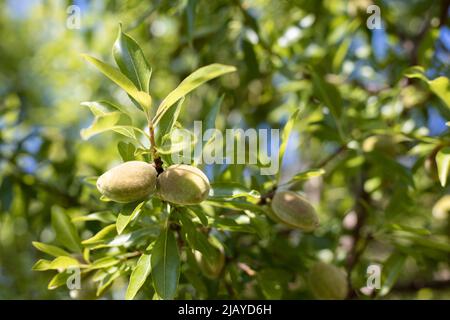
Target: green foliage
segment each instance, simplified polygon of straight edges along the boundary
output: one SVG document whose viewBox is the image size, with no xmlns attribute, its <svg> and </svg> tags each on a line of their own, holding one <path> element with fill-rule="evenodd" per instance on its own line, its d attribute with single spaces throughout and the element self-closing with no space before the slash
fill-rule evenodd
<svg viewBox="0 0 450 320">
<path fill-rule="evenodd" d="M 350 289 L 347 298 L 448 298 L 449 210 L 448 200 L 450 95 L 448 57 L 440 5 L 419 0 L 406 6 L 380 1 L 384 30 L 376 31 L 365 28 L 367 16 L 365 1 L 188 1 L 176 2 L 110 1 L 104 6 L 87 5 L 80 30 L 66 29 L 66 10 L 64 2 L 37 2 L 27 16 L 14 17 L 14 2 L 0 2 L 1 31 L 0 52 L 0 270 L 0 298 L 161 299 L 309 299 L 315 297 L 307 279 L 313 266 L 320 261 L 347 272 Z M 136 160 L 148 162 L 163 170 L 173 164 L 170 156 L 183 149 L 193 151 L 202 141 L 193 140 L 189 146 L 171 136 L 175 129 L 194 137 L 193 121 L 201 119 L 204 131 L 215 128 L 223 133 L 228 128 L 276 128 L 282 130 L 278 150 L 271 150 L 282 168 L 273 176 L 260 175 L 261 157 L 256 164 L 198 164 L 212 184 L 208 198 L 199 204 L 182 206 L 167 203 L 156 194 L 141 201 L 121 205 L 101 196 L 94 185 L 99 176 L 118 163 Z M 310 234 L 284 224 L 269 209 L 274 193 L 280 190 L 294 191 L 309 201 L 319 216 L 320 226 Z M 381 289 L 365 291 L 368 265 L 381 265 Z M 81 290 L 66 288 L 74 268 L 80 271 Z M 214 142 L 214 135 L 203 141 L 203 151 Z M 202 262 L 221 267 L 210 272 Z M 414 22 L 424 20 L 422 31 Z M 101 71 L 95 73 L 84 60 Z"/>
</svg>

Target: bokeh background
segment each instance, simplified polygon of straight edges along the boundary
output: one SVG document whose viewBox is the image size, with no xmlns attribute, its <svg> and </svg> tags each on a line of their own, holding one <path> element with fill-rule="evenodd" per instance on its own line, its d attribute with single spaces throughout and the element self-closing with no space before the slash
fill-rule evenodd
<svg viewBox="0 0 450 320">
<path fill-rule="evenodd" d="M 52 275 L 31 271 L 33 264 L 42 255 L 30 245 L 32 241 L 50 242 L 55 238 L 49 222 L 52 210 L 64 210 L 70 215 L 81 215 L 99 209 L 98 194 L 83 182 L 85 177 L 97 175 L 121 160 L 116 149 L 118 138 L 112 134 L 100 135 L 88 141 L 81 140 L 79 132 L 90 124 L 93 116 L 79 103 L 106 97 L 132 108 L 127 96 L 80 57 L 84 52 L 112 63 L 111 48 L 117 35 L 119 22 L 140 43 L 153 69 L 151 92 L 155 101 L 159 101 L 186 76 L 200 66 L 216 62 L 236 66 L 239 71 L 202 87 L 189 97 L 181 121 L 187 125 L 200 118 L 219 95 L 226 94 L 219 121 L 222 128 L 282 128 L 292 112 L 301 105 L 306 110 L 292 136 L 283 168 L 283 176 L 288 177 L 300 170 L 312 167 L 340 148 L 338 135 L 312 83 L 309 66 L 314 66 L 343 99 L 343 135 L 358 142 L 377 130 L 414 135 L 421 139 L 398 142 L 403 151 L 389 158 L 404 170 L 406 178 L 396 176 L 397 166 L 390 172 L 379 163 L 371 163 L 371 169 L 363 167 L 367 174 L 366 187 L 374 202 L 369 225 L 378 227 L 393 224 L 405 225 L 404 230 L 420 234 L 426 228 L 444 247 L 402 240 L 387 244 L 374 240 L 362 261 L 384 261 L 396 248 L 409 255 L 388 298 L 450 298 L 449 239 L 450 226 L 448 190 L 427 173 L 423 164 L 432 153 L 415 153 L 410 151 L 427 138 L 449 142 L 447 122 L 450 118 L 450 106 L 433 94 L 421 80 L 405 78 L 404 71 L 410 66 L 421 65 L 429 79 L 450 75 L 450 35 L 448 1 L 404 0 L 271 1 L 267 0 L 120 1 L 110 0 L 86 1 L 0 0 L 0 299 L 46 299 L 71 298 L 66 289 L 48 290 L 47 284 Z M 304 187 L 320 210 L 325 226 L 316 240 L 305 245 L 315 254 L 340 260 L 347 254 L 346 243 L 352 236 L 351 215 L 354 198 L 351 178 L 364 160 L 356 153 L 349 152 L 334 162 L 326 163 L 330 173 L 323 179 L 309 183 Z M 371 30 L 366 27 L 367 7 L 374 3 L 381 8 L 382 29 Z M 81 9 L 80 29 L 67 28 L 71 4 Z M 306 298 L 293 280 L 292 293 L 284 293 L 285 298 Z M 294 232 L 290 240 L 292 252 L 301 249 Z M 417 187 L 412 191 L 402 186 L 412 176 Z M 240 298 L 256 297 L 247 286 Z M 120 298 L 124 290 L 116 289 L 108 298 Z M 296 256 L 292 255 L 281 262 L 289 265 Z M 81 237 L 91 236 L 90 228 L 85 228 Z"/>
</svg>

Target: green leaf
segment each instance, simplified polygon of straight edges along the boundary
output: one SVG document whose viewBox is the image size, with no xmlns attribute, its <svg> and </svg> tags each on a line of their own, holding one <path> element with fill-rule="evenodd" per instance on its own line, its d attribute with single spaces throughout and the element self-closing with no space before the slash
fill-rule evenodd
<svg viewBox="0 0 450 320">
<path fill-rule="evenodd" d="M 121 157 L 124 162 L 131 161 L 135 159 L 134 154 L 136 149 L 135 146 L 131 143 L 127 143 L 122 141 L 118 143 L 118 150 Z"/>
<path fill-rule="evenodd" d="M 50 281 L 48 285 L 48 289 L 51 290 L 53 290 L 63 285 L 66 285 L 68 279 L 71 275 L 71 273 L 69 272 L 59 272 L 61 273 L 57 273 Z"/>
<path fill-rule="evenodd" d="M 194 146 L 197 141 L 197 137 L 190 131 L 185 129 L 176 128 L 170 135 L 163 137 L 163 144 L 157 148 L 158 153 L 164 155 L 168 155 L 186 150 L 191 150 Z M 186 137 L 190 136 L 190 144 L 186 144 Z"/>
<path fill-rule="evenodd" d="M 122 32 L 122 26 L 120 23 L 119 28 L 119 32 L 113 47 L 113 56 L 121 72 L 129 78 L 139 90 L 149 93 L 149 87 L 152 71 L 146 60 L 143 52 L 135 40 L 128 35 Z"/>
<path fill-rule="evenodd" d="M 136 138 L 135 132 L 148 138 L 148 134 L 138 127 L 132 126 L 132 122 L 130 116 L 120 110 L 112 111 L 116 107 L 111 104 L 104 102 L 101 103 L 97 102 L 83 102 L 81 105 L 89 107 L 95 117 L 93 123 L 87 128 L 82 129 L 80 133 L 82 138 L 86 140 L 98 134 L 109 131 L 113 131 L 123 135 L 134 140 L 138 143 L 142 143 Z"/>
<path fill-rule="evenodd" d="M 447 242 L 443 241 L 439 241 L 430 237 L 421 236 L 413 234 L 408 234 L 402 237 L 408 239 L 413 242 L 415 246 L 419 246 L 431 249 L 433 249 L 441 251 L 450 252 L 450 244 Z"/>
<path fill-rule="evenodd" d="M 71 251 L 79 253 L 81 252 L 80 239 L 75 227 L 66 214 L 59 207 L 55 207 L 52 211 L 52 226 L 56 234 L 56 241 L 57 241 L 66 248 Z"/>
<path fill-rule="evenodd" d="M 32 244 L 35 248 L 43 252 L 55 257 L 62 256 L 70 256 L 70 254 L 64 250 L 56 246 L 50 245 L 44 243 L 33 241 Z"/>
<path fill-rule="evenodd" d="M 94 116 L 103 116 L 113 112 L 118 112 L 122 113 L 131 119 L 131 114 L 124 108 L 108 101 L 102 100 L 104 101 L 86 101 L 81 103 L 82 106 L 88 107 Z"/>
<path fill-rule="evenodd" d="M 117 233 L 120 235 L 127 226 L 132 220 L 136 219 L 139 214 L 141 213 L 143 205 L 147 202 L 143 201 L 136 205 L 136 203 L 128 204 L 123 205 L 121 211 L 118 216 L 116 221 L 116 225 Z"/>
<path fill-rule="evenodd" d="M 236 71 L 236 67 L 224 65 L 218 64 L 212 64 L 198 69 L 182 81 L 177 88 L 167 95 L 167 97 L 163 100 L 159 106 L 155 116 L 152 123 L 156 126 L 163 116 L 168 109 L 172 106 L 180 99 L 195 89 L 202 84 L 210 80 L 220 76 L 224 74 Z"/>
<path fill-rule="evenodd" d="M 204 203 L 214 206 L 223 208 L 227 208 L 237 210 L 248 210 L 257 213 L 265 213 L 263 207 L 255 203 L 252 203 L 244 200 L 238 199 L 219 199 L 217 198 L 213 200 L 208 200 Z"/>
<path fill-rule="evenodd" d="M 431 233 L 428 229 L 412 227 L 404 225 L 398 224 L 390 224 L 392 225 L 388 225 L 388 228 L 396 231 L 400 231 L 412 233 L 418 235 L 423 235 L 427 236 L 432 234 Z"/>
<path fill-rule="evenodd" d="M 435 161 L 436 161 L 438 172 L 439 179 L 442 186 L 443 188 L 446 184 L 450 169 L 450 147 L 446 147 L 439 150 L 439 151 L 436 155 Z"/>
<path fill-rule="evenodd" d="M 79 216 L 72 218 L 72 222 L 95 221 L 99 221 L 105 223 L 112 223 L 116 221 L 116 216 L 112 213 L 109 211 L 102 211 L 100 212 L 95 212 L 87 215 L 81 216 Z"/>
<path fill-rule="evenodd" d="M 166 226 L 165 230 L 162 231 L 153 248 L 151 258 L 152 273 L 154 288 L 158 295 L 163 299 L 173 299 L 176 293 L 179 278 L 180 266 L 180 259 L 177 244 L 173 232 Z"/>
<path fill-rule="evenodd" d="M 50 267 L 51 261 L 43 259 L 40 259 L 33 265 L 32 270 L 37 271 L 45 271 L 50 269 Z"/>
<path fill-rule="evenodd" d="M 13 202 L 14 195 L 13 188 L 14 187 L 13 180 L 10 176 L 4 176 L 1 181 L 0 188 L 0 212 L 5 212 L 9 211 L 11 206 Z"/>
<path fill-rule="evenodd" d="M 342 110 L 342 104 L 343 104 L 341 95 L 339 91 L 336 87 L 325 80 L 323 75 L 318 72 L 317 70 L 313 70 L 312 73 L 313 81 L 315 92 L 317 96 L 321 101 L 325 105 L 329 108 L 331 112 L 334 117 L 339 118 Z"/>
<path fill-rule="evenodd" d="M 132 271 L 126 293 L 125 298 L 127 300 L 132 300 L 145 282 L 151 271 L 151 255 L 147 254 L 143 254 L 139 259 L 134 270 Z"/>
<path fill-rule="evenodd" d="M 114 271 L 109 271 L 107 275 L 103 278 L 101 280 L 96 292 L 96 295 L 99 296 L 119 277 L 122 275 L 123 271 L 120 269 L 113 268 Z"/>
<path fill-rule="evenodd" d="M 221 199 L 232 199 L 236 198 L 243 197 L 251 199 L 259 199 L 260 195 L 258 191 L 254 190 L 250 190 L 250 189 L 243 186 L 238 183 L 230 182 L 220 182 L 211 184 L 211 187 L 208 199 L 210 200 Z"/>
<path fill-rule="evenodd" d="M 113 130 L 115 126 L 120 120 L 123 114 L 119 112 L 111 112 L 111 113 L 96 117 L 90 126 L 81 130 L 80 133 L 83 140 L 87 140 L 91 137 L 109 130 Z M 130 135 L 126 132 L 126 137 Z"/>
<path fill-rule="evenodd" d="M 89 270 L 101 269 L 110 267 L 115 265 L 121 261 L 113 257 L 107 256 L 94 261 L 91 265 L 88 266 Z"/>
<path fill-rule="evenodd" d="M 159 124 L 158 129 L 155 135 L 155 138 L 157 145 L 161 145 L 165 136 L 170 134 L 179 116 L 181 109 L 182 105 L 185 100 L 183 96 L 178 102 L 176 108 L 173 108 L 168 111 L 162 116 L 160 121 Z"/>
<path fill-rule="evenodd" d="M 151 107 L 151 98 L 149 94 L 136 88 L 132 81 L 130 80 L 123 74 L 117 69 L 95 58 L 85 54 L 83 56 L 86 60 L 94 65 L 105 75 L 119 86 L 124 90 L 134 99 L 140 104 L 143 110 L 148 113 Z"/>
<path fill-rule="evenodd" d="M 182 224 L 182 230 L 189 245 L 192 249 L 197 250 L 202 253 L 204 257 L 210 261 L 211 263 L 214 262 L 218 255 L 218 251 L 212 245 L 208 240 L 207 236 L 198 230 L 193 222 L 183 212 L 178 216 Z"/>
<path fill-rule="evenodd" d="M 85 265 L 81 265 L 78 260 L 74 258 L 66 256 L 61 256 L 56 258 L 52 261 L 41 259 L 35 263 L 31 270 L 40 271 L 55 270 L 59 270 L 63 269 L 85 267 Z"/>
<path fill-rule="evenodd" d="M 281 141 L 281 145 L 279 151 L 279 163 L 281 167 L 283 159 L 283 158 L 292 129 L 300 111 L 298 108 L 291 116 L 284 127 L 282 134 Z M 281 170 L 279 170 L 278 173 L 278 179 L 280 178 L 281 174 Z"/>
<path fill-rule="evenodd" d="M 450 83 L 448 78 L 443 76 L 438 77 L 434 80 L 430 80 L 426 77 L 424 68 L 420 66 L 415 66 L 410 68 L 405 71 L 405 76 L 409 78 L 418 78 L 422 80 L 427 83 L 431 91 L 439 97 L 445 104 L 450 109 Z"/>
<path fill-rule="evenodd" d="M 201 207 L 197 207 L 191 206 L 188 208 L 185 207 L 184 210 L 189 213 L 193 216 L 195 216 L 199 219 L 203 226 L 208 226 L 208 219 L 206 215 Z"/>
<path fill-rule="evenodd" d="M 116 224 L 112 224 L 105 227 L 92 237 L 82 242 L 83 245 L 89 247 L 104 243 L 105 241 L 110 239 L 117 234 L 116 228 Z"/>
<path fill-rule="evenodd" d="M 215 218 L 213 222 L 214 227 L 220 230 L 236 232 L 252 233 L 256 233 L 257 232 L 254 227 L 250 224 L 248 223 L 244 223 L 246 224 L 236 222 L 234 219 L 228 218 Z"/>
<path fill-rule="evenodd" d="M 49 266 L 49 269 L 53 269 L 57 270 L 64 269 L 80 267 L 81 266 L 79 262 L 79 261 L 74 258 L 65 256 L 60 256 L 62 257 L 58 257 L 51 262 Z"/>
<path fill-rule="evenodd" d="M 289 182 L 294 182 L 299 181 L 308 180 L 312 178 L 320 176 L 326 173 L 324 169 L 309 169 L 311 170 L 304 171 L 297 174 L 289 180 L 291 181 Z"/>
<path fill-rule="evenodd" d="M 209 129 L 212 129 L 216 127 L 216 122 L 217 116 L 219 113 L 224 97 L 224 95 L 221 95 L 214 103 L 211 107 L 208 113 L 205 118 L 204 122 L 203 131 L 205 131 Z"/>
<path fill-rule="evenodd" d="M 388 259 L 384 265 L 382 274 L 387 276 L 386 277 L 383 282 L 382 280 L 382 285 L 378 295 L 383 296 L 389 293 L 391 289 L 395 284 L 399 275 L 403 269 L 404 264 L 406 260 L 407 256 L 402 254 L 394 253 Z"/>
</svg>

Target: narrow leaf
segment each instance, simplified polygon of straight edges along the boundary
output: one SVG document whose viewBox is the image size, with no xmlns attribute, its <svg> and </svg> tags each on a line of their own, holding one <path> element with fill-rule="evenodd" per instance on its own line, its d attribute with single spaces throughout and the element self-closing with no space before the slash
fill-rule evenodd
<svg viewBox="0 0 450 320">
<path fill-rule="evenodd" d="M 195 89 L 202 84 L 210 80 L 220 76 L 224 74 L 236 71 L 236 67 L 218 64 L 212 64 L 198 69 L 182 81 L 177 88 L 172 91 L 160 104 L 153 120 L 153 124 L 155 125 L 159 122 L 166 111 L 172 106 L 180 99 Z"/>
<path fill-rule="evenodd" d="M 162 231 L 153 248 L 151 258 L 152 274 L 154 287 L 158 295 L 163 299 L 173 299 L 176 293 L 179 278 L 180 266 L 180 261 L 177 244 L 174 235 L 167 226 L 166 229 Z"/>
<path fill-rule="evenodd" d="M 128 35 L 122 32 L 122 27 L 120 24 L 118 35 L 113 47 L 113 56 L 121 72 L 129 78 L 140 91 L 149 92 L 149 85 L 152 72 L 146 60 L 143 52 L 135 40 Z"/>
<path fill-rule="evenodd" d="M 289 138 L 295 122 L 298 116 L 300 110 L 298 108 L 291 116 L 284 127 L 281 139 L 281 145 L 279 151 L 279 163 L 281 167 L 282 163 L 282 162 Z M 279 169 L 278 174 L 278 179 L 280 178 L 281 172 Z"/>
<path fill-rule="evenodd" d="M 134 219 L 141 213 L 143 205 L 147 202 L 146 201 L 142 201 L 144 202 L 140 202 L 136 207 L 136 203 L 123 205 L 122 209 L 117 218 L 116 225 L 117 233 L 120 235 L 130 222 Z"/>
<path fill-rule="evenodd" d="M 130 278 L 129 285 L 128 285 L 125 297 L 126 300 L 132 300 L 145 282 L 150 273 L 151 269 L 151 255 L 147 254 L 143 254 L 139 259 L 134 270 L 132 272 Z"/>
<path fill-rule="evenodd" d="M 442 149 L 436 154 L 436 158 L 435 158 L 437 166 L 439 179 L 442 186 L 443 188 L 446 184 L 450 169 L 450 147 L 446 147 Z"/>
<path fill-rule="evenodd" d="M 139 103 L 145 112 L 149 112 L 151 105 L 151 98 L 149 94 L 136 88 L 132 81 L 130 80 L 122 73 L 117 69 L 95 58 L 88 55 L 82 55 L 86 60 L 96 66 L 100 71 L 124 90 L 134 99 Z"/>
<path fill-rule="evenodd" d="M 33 241 L 32 244 L 35 248 L 43 252 L 55 257 L 62 256 L 70 256 L 70 254 L 64 250 L 56 246 L 50 245 L 44 243 Z"/>
<path fill-rule="evenodd" d="M 77 253 L 81 252 L 80 239 L 75 227 L 66 214 L 59 208 L 56 206 L 52 212 L 52 226 L 56 234 L 56 239 L 58 242 L 69 250 Z"/>
</svg>

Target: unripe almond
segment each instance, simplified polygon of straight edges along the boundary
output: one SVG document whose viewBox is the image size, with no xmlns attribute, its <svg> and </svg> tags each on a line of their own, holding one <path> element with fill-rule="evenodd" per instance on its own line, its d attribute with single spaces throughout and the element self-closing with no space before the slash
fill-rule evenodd
<svg viewBox="0 0 450 320">
<path fill-rule="evenodd" d="M 109 170 L 99 177 L 97 181 L 97 188 L 102 194 L 113 201 L 123 203 L 131 202 L 146 198 L 156 191 L 156 185 L 157 173 L 152 164 L 140 161 L 130 161 L 121 164 Z"/>
<path fill-rule="evenodd" d="M 367 138 L 363 141 L 362 148 L 364 152 L 369 152 L 376 151 L 384 153 L 388 155 L 394 156 L 399 150 L 399 140 L 394 137 L 390 135 L 382 134 L 374 135 Z"/>
<path fill-rule="evenodd" d="M 271 207 L 276 217 L 285 224 L 291 227 L 303 230 L 304 231 L 312 231 L 318 227 L 319 221 L 315 210 L 308 200 L 293 191 L 280 191 L 275 194 L 272 200 Z"/>
<path fill-rule="evenodd" d="M 168 168 L 158 176 L 159 196 L 165 201 L 176 204 L 183 205 L 191 205 L 200 203 L 206 199 L 209 193 L 210 185 L 208 178 L 202 171 L 195 167 L 188 165 L 180 164 L 178 165 L 173 165 Z"/>
<path fill-rule="evenodd" d="M 225 256 L 224 252 L 223 247 L 216 251 L 216 254 L 212 257 L 206 258 L 200 251 L 195 251 L 195 257 L 199 266 L 203 273 L 207 278 L 214 279 L 220 275 L 225 264 Z"/>
<path fill-rule="evenodd" d="M 310 288 L 312 292 L 317 299 L 336 300 L 341 300 L 347 298 L 348 288 L 348 284 L 346 274 L 340 269 L 333 265 L 318 262 L 312 267 L 310 271 L 308 280 Z"/>
</svg>

